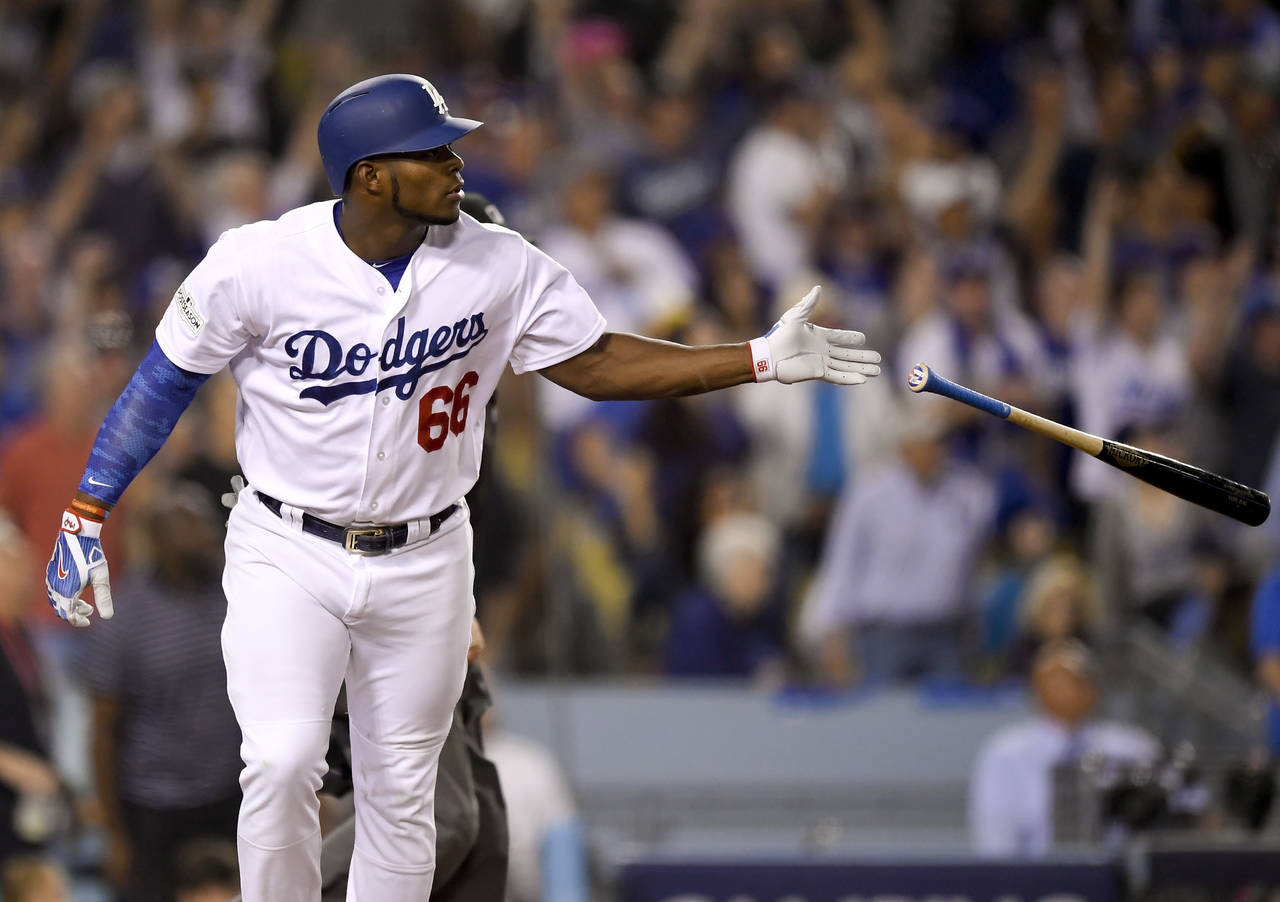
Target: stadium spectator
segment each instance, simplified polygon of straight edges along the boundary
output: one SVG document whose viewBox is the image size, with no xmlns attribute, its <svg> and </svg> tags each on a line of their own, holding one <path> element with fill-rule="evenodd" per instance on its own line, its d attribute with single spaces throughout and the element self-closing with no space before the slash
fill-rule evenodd
<svg viewBox="0 0 1280 902">
<path fill-rule="evenodd" d="M 666 337 L 689 316 L 697 276 L 693 266 L 673 237 L 657 224 L 618 215 L 614 198 L 615 188 L 610 170 L 590 163 L 572 174 L 563 193 L 564 221 L 545 230 L 539 246 L 568 269 L 575 279 L 587 290 L 613 329 Z M 545 380 L 539 384 L 544 414 L 554 428 L 563 428 L 584 417 L 591 408 L 590 402 Z"/>
<path fill-rule="evenodd" d="M 1194 616 L 1198 551 L 1212 544 L 1210 516 L 1203 510 L 1141 481 L 1129 479 L 1121 483 L 1118 490 L 1096 506 L 1091 550 L 1104 611 L 1126 624 L 1137 613 L 1167 631 L 1178 632 L 1185 622 L 1181 618 Z M 1120 438 L 1140 447 L 1182 459 L 1187 456 L 1180 438 L 1181 424 L 1173 420 L 1121 432 Z"/>
<path fill-rule="evenodd" d="M 1068 639 L 1047 643 L 1035 657 L 1031 682 L 1041 715 L 1003 728 L 985 742 L 974 765 L 968 799 L 970 834 L 975 849 L 982 855 L 1008 857 L 1036 857 L 1046 855 L 1053 846 L 1052 778 L 1055 767 L 1078 766 L 1083 757 L 1127 763 L 1153 762 L 1160 750 L 1156 740 L 1137 727 L 1093 718 L 1099 701 L 1099 678 L 1093 657 L 1080 642 Z"/>
<path fill-rule="evenodd" d="M 930 136 L 927 155 L 906 165 L 902 173 L 899 189 L 903 202 L 923 235 L 930 239 L 948 242 L 961 242 L 987 230 L 997 212 L 1001 189 L 998 172 L 992 161 L 976 152 L 974 137 L 980 126 L 973 118 L 982 118 L 983 112 L 963 98 L 954 97 L 947 102 Z"/>
<path fill-rule="evenodd" d="M 624 207 L 629 215 L 663 226 L 676 238 L 692 260 L 699 261 L 706 246 L 723 232 L 725 227 L 717 202 L 720 185 L 720 161 L 724 148 L 716 146 L 715 135 L 706 134 L 703 108 L 698 97 L 691 93 L 664 92 L 650 98 L 644 111 L 645 139 L 623 167 L 621 185 Z"/>
<path fill-rule="evenodd" d="M 985 546 L 994 526 L 995 498 L 991 483 L 979 473 L 948 458 L 940 419 L 917 412 L 901 416 L 898 426 L 900 461 L 857 479 L 841 496 L 802 619 L 802 632 L 819 654 L 819 671 L 829 680 L 848 681 L 858 667 L 865 682 L 876 684 L 926 676 L 957 677 L 963 672 L 963 643 L 973 610 L 972 581 L 978 551 Z M 927 547 L 930 566 L 917 566 L 913 561 Z"/>
<path fill-rule="evenodd" d="M 1043 647 L 1062 640 L 1073 639 L 1087 645 L 1096 640 L 1102 624 L 1102 616 L 1092 579 L 1080 561 L 1070 555 L 1058 555 L 1043 562 L 1033 570 L 1028 579 L 1019 610 L 1019 632 L 1008 652 L 1007 672 L 1024 678 L 1030 675 L 1033 663 Z"/>
<path fill-rule="evenodd" d="M 1277 565 L 1266 575 L 1257 588 L 1252 605 L 1251 634 L 1251 650 L 1254 657 L 1256 679 L 1266 694 L 1268 705 L 1267 740 L 1273 756 L 1280 755 L 1280 565 Z"/>
<path fill-rule="evenodd" d="M 1079 259 L 1066 254 L 1057 254 L 1038 269 L 1033 297 L 1035 327 L 1038 333 L 1040 348 L 1037 358 L 1038 365 L 1032 374 L 1046 409 L 1055 417 L 1068 418 L 1072 416 L 1071 393 L 1074 358 L 1079 349 L 1079 332 L 1081 325 L 1083 274 Z"/>
<path fill-rule="evenodd" d="M 490 717 L 485 724 L 485 754 L 496 766 L 507 810 L 509 836 L 506 902 L 585 902 L 590 897 L 583 830 L 571 788 L 562 768 L 550 750 L 532 740 L 495 727 Z"/>
<path fill-rule="evenodd" d="M 609 652 L 604 657 L 619 663 L 634 646 L 631 629 L 638 606 L 657 603 L 661 609 L 663 599 L 645 598 L 646 592 L 668 590 L 666 575 L 672 571 L 662 520 L 658 515 L 654 463 L 651 453 L 630 439 L 629 431 L 643 408 L 630 405 L 602 405 L 565 437 L 561 462 L 566 489 L 555 512 L 556 543 L 564 559 L 553 564 L 559 574 L 557 590 L 569 598 L 579 588 L 588 601 L 590 614 L 580 626 L 590 635 L 598 627 L 607 638 Z"/>
<path fill-rule="evenodd" d="M 1050 557 L 1060 539 L 1058 526 L 1045 510 L 1031 505 L 1010 516 L 1001 531 L 1000 540 L 995 552 L 995 569 L 986 579 L 980 595 L 981 647 L 990 664 L 996 664 L 1002 671 L 1005 657 L 1018 632 L 1024 593 L 1030 579 L 1040 565 Z"/>
<path fill-rule="evenodd" d="M 688 258 L 669 233 L 654 223 L 619 216 L 614 199 L 615 188 L 610 171 L 598 165 L 586 165 L 574 173 L 564 188 L 564 223 L 544 231 L 539 246 L 566 267 L 587 291 L 616 331 L 637 331 L 653 335 L 666 335 L 688 315 L 697 276 Z"/>
<path fill-rule="evenodd" d="M 548 25 L 547 37 L 559 45 L 551 49 L 558 57 L 558 65 L 551 73 L 559 90 L 559 112 L 570 128 L 573 145 L 614 164 L 625 157 L 638 144 L 640 127 L 639 114 L 643 83 L 634 61 L 628 52 L 629 36 L 622 23 L 613 18 L 602 16 L 570 20 L 572 5 L 563 4 L 547 8 L 543 15 L 565 18 Z"/>
<path fill-rule="evenodd" d="M 103 400 L 104 381 L 94 367 L 99 358 L 77 343 L 65 342 L 46 349 L 41 365 L 40 414 L 14 430 L 0 455 L 0 506 L 24 536 L 44 536 L 50 529 L 50 516 L 66 506 L 68 487 L 77 486 L 93 442 Z M 29 576 L 25 620 L 40 657 L 50 709 L 50 750 L 61 774 L 77 789 L 90 784 L 90 766 L 86 752 L 89 717 L 89 701 L 70 675 L 70 661 L 80 637 L 51 610 L 44 587 L 44 574 L 49 555 L 27 543 Z M 104 549 L 118 569 L 129 566 L 129 549 L 125 540 L 129 526 L 129 505 L 123 505 L 120 527 L 104 540 Z"/>
<path fill-rule="evenodd" d="M 1000 211 L 1011 252 L 1023 258 L 1023 265 L 1034 271 L 1046 267 L 1060 251 L 1057 229 L 1062 213 L 1053 189 L 1053 178 L 1068 142 L 1071 94 L 1066 68 L 1051 50 L 1043 49 L 1037 52 L 1028 52 L 1018 67 L 1021 81 L 1023 115 L 1009 123 L 988 142 L 1005 186 Z"/>
<path fill-rule="evenodd" d="M 0 287 L 5 301 L 0 306 L 0 374 L 4 375 L 0 388 L 0 438 L 7 439 L 11 428 L 39 412 L 40 361 L 54 319 L 51 308 L 51 286 L 55 281 L 54 256 L 43 231 L 39 228 L 32 204 L 25 199 L 12 199 L 0 209 L 0 221 L 5 225 L 0 232 Z"/>
<path fill-rule="evenodd" d="M 264 37 L 280 5 L 279 0 L 252 0 L 236 3 L 201 2 L 187 5 L 173 0 L 162 0 L 146 5 L 147 36 L 139 62 L 152 133 L 162 144 L 179 146 L 189 154 L 205 155 L 213 148 L 258 143 L 265 137 L 267 122 L 262 97 L 263 83 L 269 73 L 270 53 Z"/>
<path fill-rule="evenodd" d="M 818 234 L 831 203 L 845 177 L 838 159 L 832 159 L 824 145 L 829 120 L 821 98 L 811 88 L 796 81 L 773 86 L 764 117 L 742 140 L 729 163 L 727 198 L 728 215 L 741 241 L 748 266 L 757 279 L 774 288 L 815 266 Z"/>
<path fill-rule="evenodd" d="M 48 532 L 49 511 L 58 511 L 66 504 L 66 487 L 77 485 L 96 433 L 96 423 L 103 401 L 95 378 L 94 357 L 79 345 L 67 343 L 50 348 L 43 359 L 41 413 L 11 434 L 0 458 L 0 508 L 7 512 L 22 533 L 34 536 Z M 65 626 L 51 610 L 43 587 L 43 575 L 48 556 L 32 548 L 29 566 L 33 577 L 27 611 L 36 630 L 65 633 Z M 106 548 L 107 554 L 122 555 L 121 564 L 128 560 L 118 537 L 114 548 Z"/>
<path fill-rule="evenodd" d="M 1268 76 L 1257 66 L 1247 66 L 1236 79 L 1229 102 L 1225 136 L 1226 176 L 1231 206 L 1236 219 L 1234 224 L 1245 241 L 1258 241 L 1263 237 L 1267 214 L 1268 192 L 1275 184 L 1275 167 L 1280 161 L 1280 125 L 1277 121 L 1276 90 L 1280 83 L 1280 64 L 1272 60 L 1266 66 L 1272 70 Z M 1275 29 L 1269 41 L 1271 54 L 1280 51 L 1280 29 Z M 1275 11 L 1269 11 L 1273 22 L 1279 24 Z"/>
<path fill-rule="evenodd" d="M 78 146 L 68 155 L 48 198 L 46 218 L 55 246 L 82 229 L 109 235 L 117 246 L 118 260 L 126 272 L 141 272 L 156 256 L 179 256 L 192 250 L 190 222 L 185 219 L 181 196 L 183 174 L 177 160 L 154 149 L 147 133 L 140 90 L 135 73 L 117 63 L 100 62 L 88 67 L 76 77 L 72 100 L 83 121 Z"/>
<path fill-rule="evenodd" d="M 1280 446 L 1280 405 L 1273 403 L 1280 394 L 1280 282 L 1259 279 L 1246 291 L 1237 335 L 1221 357 L 1220 375 L 1214 383 L 1222 408 L 1226 413 L 1222 446 L 1226 454 L 1226 475 L 1250 485 L 1261 485 L 1265 479 L 1267 465 L 1272 449 Z"/>
<path fill-rule="evenodd" d="M 678 677 L 734 677 L 764 680 L 780 676 L 784 657 L 784 612 L 777 593 L 781 535 L 776 526 L 762 516 L 742 513 L 726 515 L 710 522 L 699 541 L 700 580 L 674 601 L 666 649 L 665 673 Z"/>
<path fill-rule="evenodd" d="M 39 849 L 49 838 L 54 824 L 39 815 L 52 812 L 61 788 L 61 781 L 48 758 L 48 721 L 47 700 L 39 660 L 24 622 L 31 580 L 27 562 L 27 543 L 10 520 L 0 518 L 0 862 L 17 852 Z"/>
<path fill-rule="evenodd" d="M 842 326 L 857 329 L 871 335 L 888 330 L 891 304 L 891 271 L 889 258 L 893 236 L 890 216 L 883 206 L 868 197 L 837 201 L 832 210 L 832 219 L 822 238 L 821 265 L 823 272 L 830 275 L 830 282 L 823 291 L 833 291 L 838 304 L 838 320 Z"/>
<path fill-rule="evenodd" d="M 1028 378 L 1038 363 L 1036 334 L 1022 315 L 997 304 L 993 294 L 992 278 L 996 262 L 988 251 L 973 248 L 943 258 L 941 266 L 945 286 L 943 302 L 935 311 L 914 323 L 902 337 L 897 360 L 903 379 L 915 364 L 924 362 L 947 377 L 1024 408 L 1038 408 L 1035 380 Z M 927 406 L 932 416 L 948 419 L 957 426 L 963 443 L 969 447 L 969 455 L 994 474 L 996 458 L 992 443 L 1009 441 L 1008 433 L 973 409 L 934 398 L 915 398 L 917 406 Z"/>
<path fill-rule="evenodd" d="M 639 411 L 627 439 L 652 460 L 655 513 L 662 523 L 664 557 L 670 562 L 669 585 L 652 587 L 651 591 L 670 601 L 670 593 L 681 584 L 695 580 L 698 536 L 709 521 L 708 496 L 718 483 L 738 479 L 741 466 L 751 458 L 751 437 L 730 394 L 711 394 L 652 402 Z M 711 316 L 700 315 L 679 331 L 675 338 L 689 344 L 716 344 L 727 340 L 723 330 Z M 752 500 L 744 495 L 741 506 L 750 507 Z"/>
<path fill-rule="evenodd" d="M 146 531 L 154 557 L 152 569 L 117 591 L 128 600 L 112 621 L 96 624 L 77 670 L 93 695 L 93 755 L 99 799 L 110 835 L 106 871 L 112 884 L 139 902 L 171 898 L 174 887 L 174 854 L 184 841 L 209 834 L 234 840 L 239 806 L 240 734 L 227 695 L 220 636 L 226 606 L 218 580 L 221 550 L 213 503 L 198 486 L 178 483 L 158 493 L 147 513 Z"/>
<path fill-rule="evenodd" d="M 1168 419 L 1181 413 L 1190 398 L 1193 383 L 1186 352 L 1165 314 L 1167 301 L 1163 271 L 1148 262 L 1135 263 L 1115 278 L 1115 224 L 1121 213 L 1121 185 L 1115 180 L 1103 180 L 1095 189 L 1085 227 L 1085 281 L 1086 317 L 1082 324 L 1072 381 L 1079 427 L 1095 435 L 1115 436 L 1125 427 Z M 1109 492 L 1123 489 L 1125 478 L 1102 463 L 1077 454 L 1072 474 L 1074 490 L 1083 498 L 1095 502 Z"/>
<path fill-rule="evenodd" d="M 1086 209 L 1091 189 L 1100 175 L 1128 160 L 1141 157 L 1148 149 L 1144 142 L 1150 138 L 1143 130 L 1143 98 L 1142 73 L 1127 59 L 1115 57 L 1104 63 L 1094 82 L 1094 90 L 1088 102 L 1095 108 L 1087 133 L 1073 138 L 1062 152 L 1053 180 L 1053 188 L 1061 214 L 1058 233 L 1059 246 L 1072 253 L 1082 254 L 1088 239 L 1084 237 Z"/>
</svg>

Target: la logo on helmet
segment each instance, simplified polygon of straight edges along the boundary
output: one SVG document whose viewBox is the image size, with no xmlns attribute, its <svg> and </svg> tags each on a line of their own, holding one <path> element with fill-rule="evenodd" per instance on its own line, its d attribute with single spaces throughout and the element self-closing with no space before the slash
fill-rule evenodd
<svg viewBox="0 0 1280 902">
<path fill-rule="evenodd" d="M 442 96 L 434 86 L 429 82 L 424 82 L 422 86 L 424 91 L 429 94 L 435 107 L 441 115 L 445 116 L 449 115 L 446 104 Z"/>
</svg>

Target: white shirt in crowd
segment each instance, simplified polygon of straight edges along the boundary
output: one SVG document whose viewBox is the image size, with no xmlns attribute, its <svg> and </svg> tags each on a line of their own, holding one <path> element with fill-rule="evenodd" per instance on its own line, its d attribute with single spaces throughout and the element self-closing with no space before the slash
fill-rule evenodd
<svg viewBox="0 0 1280 902">
<path fill-rule="evenodd" d="M 801 631 L 807 641 L 817 642 L 834 630 L 859 623 L 929 624 L 964 615 L 970 599 L 970 586 L 974 565 L 993 527 L 996 501 L 993 485 L 973 469 L 949 467 L 935 484 L 923 486 L 903 464 L 895 463 L 865 478 L 857 478 L 851 491 L 845 490 L 835 512 L 820 567 L 802 616 Z"/>
<path fill-rule="evenodd" d="M 1027 374 L 1035 372 L 1040 355 L 1039 343 L 1034 330 L 1024 318 L 1017 314 L 994 312 L 995 324 L 992 332 L 975 337 L 967 354 L 963 355 L 957 344 L 952 317 L 946 313 L 936 312 L 925 317 L 909 328 L 903 337 L 897 357 L 903 382 L 915 364 L 924 363 L 941 375 L 979 388 L 990 387 L 1010 376 L 1009 363 L 1013 364 Z"/>
<path fill-rule="evenodd" d="M 749 133 L 739 146 L 730 164 L 727 191 L 728 210 L 733 226 L 740 237 L 747 262 L 756 278 L 776 287 L 813 265 L 814 247 L 806 227 L 796 219 L 795 211 L 810 200 L 821 187 L 839 180 L 819 148 L 788 131 L 765 125 Z"/>
<path fill-rule="evenodd" d="M 658 225 L 638 220 L 614 217 L 605 221 L 593 236 L 569 226 L 552 227 L 541 237 L 540 246 L 554 259 L 566 268 L 589 294 L 614 331 L 643 333 L 685 314 L 694 299 L 697 275 L 692 263 L 671 235 Z"/>
<path fill-rule="evenodd" d="M 992 161 L 984 157 L 973 155 L 957 161 L 941 160 L 927 160 L 911 163 L 904 167 L 900 179 L 900 193 L 908 209 L 915 218 L 923 223 L 932 224 L 943 210 L 957 203 L 966 202 L 972 206 L 975 215 L 982 221 L 990 221 L 997 211 L 1001 189 L 998 169 Z"/>
<path fill-rule="evenodd" d="M 590 295 L 613 331 L 647 334 L 684 316 L 693 302 L 697 276 L 694 267 L 672 236 L 659 226 L 642 221 L 615 217 L 606 220 L 594 236 L 564 224 L 546 231 L 539 244 L 548 254 L 566 268 Z M 548 381 L 540 381 L 538 391 L 543 416 L 552 428 L 564 428 L 573 425 L 590 411 L 591 402 Z"/>
<path fill-rule="evenodd" d="M 1144 348 L 1119 328 L 1102 334 L 1092 331 L 1082 331 L 1072 377 L 1079 427 L 1085 431 L 1106 438 L 1115 438 L 1117 431 L 1127 425 L 1163 418 L 1178 413 L 1190 398 L 1192 380 L 1184 348 L 1173 334 L 1166 333 Z M 1085 499 L 1096 500 L 1123 486 L 1127 478 L 1117 470 L 1086 455 L 1073 455 L 1072 487 Z"/>
<path fill-rule="evenodd" d="M 576 807 L 565 775 L 551 752 L 535 741 L 500 730 L 495 730 L 485 735 L 485 754 L 494 764 L 498 772 L 507 812 L 509 836 L 507 899 L 511 902 L 535 902 L 543 897 L 542 860 L 543 842 L 548 830 L 577 819 Z"/>
<path fill-rule="evenodd" d="M 225 43 L 228 51 L 213 81 L 209 124 L 214 136 L 232 142 L 247 143 L 262 136 L 267 126 L 259 90 L 272 65 L 272 51 L 255 35 L 241 29 Z M 142 43 L 141 50 L 141 74 L 153 136 L 167 144 L 177 143 L 190 136 L 198 124 L 202 100 L 183 73 L 185 50 L 176 37 L 165 36 Z"/>
<path fill-rule="evenodd" d="M 1073 734 L 1066 726 L 1043 715 L 1003 728 L 988 739 L 980 751 L 973 770 L 969 796 L 970 835 L 976 851 L 985 855 L 1026 857 L 1047 854 L 1053 842 L 1052 792 L 1054 767 L 1086 756 L 1127 763 L 1153 762 L 1160 752 L 1157 741 L 1141 729 L 1118 723 L 1100 722 L 1089 723 Z"/>
</svg>

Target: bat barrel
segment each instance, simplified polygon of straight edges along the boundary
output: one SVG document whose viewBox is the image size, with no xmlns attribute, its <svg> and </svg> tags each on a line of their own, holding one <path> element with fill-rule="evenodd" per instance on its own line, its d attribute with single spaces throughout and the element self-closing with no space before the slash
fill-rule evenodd
<svg viewBox="0 0 1280 902">
<path fill-rule="evenodd" d="M 1258 527 L 1269 518 L 1271 504 L 1269 496 L 1264 492 L 1225 477 L 1148 450 L 1106 440 L 1099 459 L 1171 494 L 1249 525 Z"/>
</svg>

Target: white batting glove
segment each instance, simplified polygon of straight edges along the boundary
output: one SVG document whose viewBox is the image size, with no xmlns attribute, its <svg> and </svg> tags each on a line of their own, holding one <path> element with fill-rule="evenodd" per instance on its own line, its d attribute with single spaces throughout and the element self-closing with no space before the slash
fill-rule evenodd
<svg viewBox="0 0 1280 902">
<path fill-rule="evenodd" d="M 242 475 L 237 474 L 232 476 L 230 480 L 231 491 L 220 496 L 221 504 L 229 510 L 233 509 L 238 500 L 238 496 L 247 483 Z"/>
<path fill-rule="evenodd" d="M 94 589 L 94 599 L 102 619 L 110 619 L 114 613 L 106 559 L 100 541 L 102 522 L 87 519 L 67 509 L 62 516 L 62 528 L 46 571 L 46 586 L 49 602 L 61 618 L 78 627 L 88 627 L 94 607 L 80 597 L 85 589 L 90 584 Z"/>
<path fill-rule="evenodd" d="M 879 375 L 881 356 L 877 351 L 857 349 L 865 343 L 865 335 L 859 331 L 831 329 L 818 326 L 808 321 L 819 300 L 821 286 L 815 286 L 802 300 L 786 312 L 765 336 L 749 342 L 756 382 L 775 380 L 785 384 L 817 379 L 837 384 L 852 385 L 862 384 L 869 378 Z"/>
</svg>

